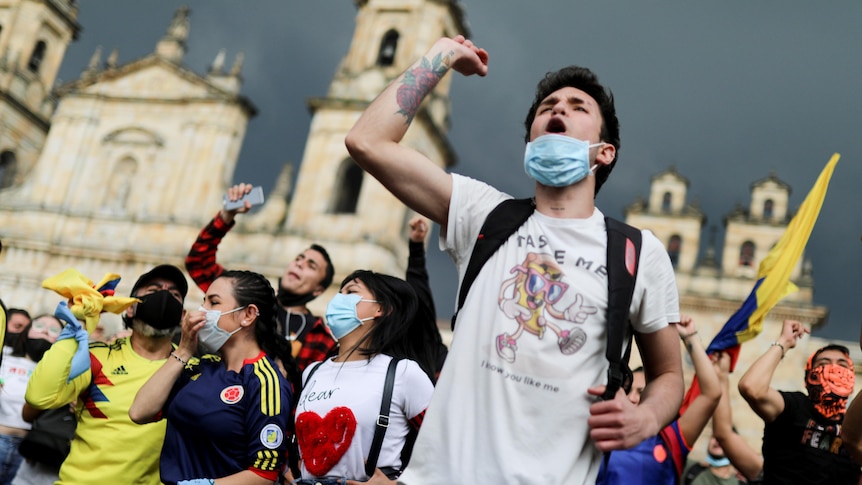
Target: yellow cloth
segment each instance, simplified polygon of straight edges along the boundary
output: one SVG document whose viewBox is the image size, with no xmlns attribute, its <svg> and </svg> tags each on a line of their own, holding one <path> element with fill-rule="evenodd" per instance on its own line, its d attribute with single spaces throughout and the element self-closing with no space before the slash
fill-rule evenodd
<svg viewBox="0 0 862 485">
<path fill-rule="evenodd" d="M 100 283 L 96 285 L 77 270 L 73 268 L 69 268 L 57 275 L 46 279 L 42 283 L 42 287 L 54 291 L 69 300 L 69 306 L 73 314 L 80 320 L 84 321 L 88 333 L 92 333 L 98 324 L 101 312 L 109 312 L 118 314 L 139 300 L 135 298 L 111 296 L 105 296 L 96 289 L 120 278 L 117 274 L 107 273 Z"/>
</svg>

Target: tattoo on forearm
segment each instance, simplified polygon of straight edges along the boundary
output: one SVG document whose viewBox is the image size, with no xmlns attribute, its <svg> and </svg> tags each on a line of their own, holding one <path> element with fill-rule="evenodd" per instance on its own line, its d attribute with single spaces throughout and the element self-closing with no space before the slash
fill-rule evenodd
<svg viewBox="0 0 862 485">
<path fill-rule="evenodd" d="M 396 112 L 406 117 L 405 123 L 410 124 L 425 96 L 434 88 L 450 67 L 449 63 L 455 51 L 451 51 L 445 55 L 438 53 L 430 62 L 426 56 L 421 59 L 420 65 L 407 71 L 404 75 L 400 85 L 397 90 L 397 103 L 400 109 Z"/>
</svg>

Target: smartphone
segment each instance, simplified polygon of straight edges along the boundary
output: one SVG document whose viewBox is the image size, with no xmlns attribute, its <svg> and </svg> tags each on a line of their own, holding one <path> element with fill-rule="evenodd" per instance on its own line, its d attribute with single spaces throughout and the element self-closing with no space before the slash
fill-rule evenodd
<svg viewBox="0 0 862 485">
<path fill-rule="evenodd" d="M 264 196 L 262 186 L 254 186 L 253 189 L 241 198 L 231 202 L 226 194 L 223 199 L 224 209 L 227 210 L 236 210 L 244 207 L 244 202 L 249 201 L 253 207 L 264 203 Z"/>
</svg>

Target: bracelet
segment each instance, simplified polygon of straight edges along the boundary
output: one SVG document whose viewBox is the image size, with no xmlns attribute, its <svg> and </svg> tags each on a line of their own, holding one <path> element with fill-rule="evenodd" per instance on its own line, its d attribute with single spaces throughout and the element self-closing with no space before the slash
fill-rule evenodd
<svg viewBox="0 0 862 485">
<path fill-rule="evenodd" d="M 182 363 L 184 367 L 187 366 L 188 366 L 188 361 L 184 360 L 180 357 L 174 352 L 172 351 L 170 354 L 170 355 L 181 363 Z"/>
<path fill-rule="evenodd" d="M 784 346 L 778 341 L 775 341 L 770 344 L 770 348 L 776 346 L 778 346 L 781 350 L 781 358 L 783 361 L 784 355 L 785 357 L 786 350 Z"/>
<path fill-rule="evenodd" d="M 698 330 L 696 330 L 692 332 L 684 335 L 681 335 L 680 337 L 683 342 L 688 338 L 698 334 Z"/>
</svg>

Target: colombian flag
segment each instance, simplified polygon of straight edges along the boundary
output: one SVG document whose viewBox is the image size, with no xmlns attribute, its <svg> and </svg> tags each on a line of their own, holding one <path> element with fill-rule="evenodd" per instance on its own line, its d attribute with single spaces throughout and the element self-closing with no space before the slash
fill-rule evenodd
<svg viewBox="0 0 862 485">
<path fill-rule="evenodd" d="M 758 272 L 758 278 L 753 289 L 741 307 L 732 315 L 707 348 L 707 354 L 723 351 L 731 356 L 730 371 L 734 370 L 738 357 L 740 344 L 754 338 L 761 332 L 763 321 L 768 312 L 784 297 L 799 289 L 790 280 L 791 273 L 802 254 L 818 216 L 835 166 L 841 156 L 836 152 L 828 162 L 779 241 L 760 264 Z M 698 392 L 694 389 L 699 387 L 695 379 L 683 405 L 683 409 Z"/>
</svg>

